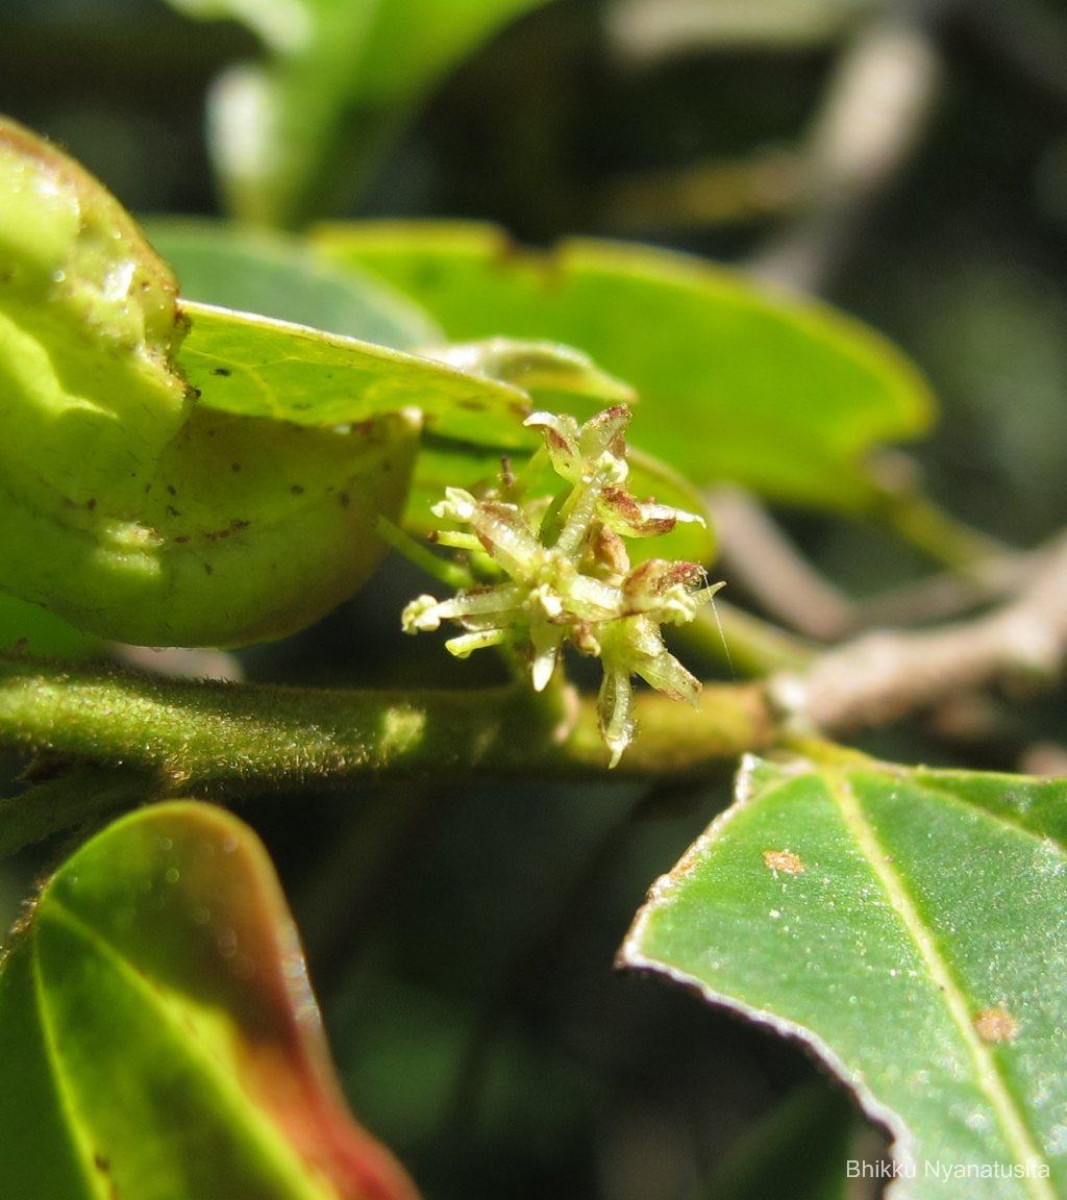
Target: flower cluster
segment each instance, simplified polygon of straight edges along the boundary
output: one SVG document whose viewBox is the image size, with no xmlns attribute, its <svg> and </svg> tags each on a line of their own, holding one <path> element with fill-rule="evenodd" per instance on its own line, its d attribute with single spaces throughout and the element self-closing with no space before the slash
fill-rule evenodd
<svg viewBox="0 0 1067 1200">
<path fill-rule="evenodd" d="M 546 688 L 565 644 L 601 660 L 604 674 L 598 701 L 600 728 L 614 767 L 634 735 L 632 675 L 636 675 L 669 696 L 695 702 L 701 685 L 664 646 L 660 626 L 689 622 L 722 584 L 707 586 L 703 569 L 695 563 L 649 559 L 632 568 L 623 539 L 668 533 L 680 521 L 701 521 L 700 517 L 660 504 L 639 502 L 625 487 L 628 471 L 624 433 L 631 417 L 626 405 L 606 409 L 581 426 L 573 417 L 534 412 L 525 423 L 541 432 L 552 468 L 569 486 L 553 498 L 521 501 L 521 490 L 506 474 L 501 487 L 480 498 L 455 487 L 432 510 L 437 517 L 470 531 L 443 531 L 438 542 L 488 557 L 498 580 L 468 587 L 443 602 L 424 594 L 405 607 L 401 623 L 408 634 L 438 629 L 442 621 L 453 621 L 465 631 L 445 644 L 459 658 L 486 646 L 506 644 L 528 662 L 534 689 Z"/>
</svg>

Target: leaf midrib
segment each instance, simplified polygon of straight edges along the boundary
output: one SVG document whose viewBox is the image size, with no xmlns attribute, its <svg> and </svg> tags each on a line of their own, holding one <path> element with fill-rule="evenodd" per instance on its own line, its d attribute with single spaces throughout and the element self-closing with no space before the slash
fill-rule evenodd
<svg viewBox="0 0 1067 1200">
<path fill-rule="evenodd" d="M 926 926 L 903 881 L 892 865 L 891 856 L 882 847 L 845 775 L 827 771 L 823 776 L 844 823 L 883 889 L 889 902 L 944 1000 L 945 1005 L 974 1064 L 976 1081 L 996 1116 L 1006 1142 L 1020 1164 L 1047 1162 L 1033 1140 L 1023 1112 L 1019 1109 L 993 1054 L 974 1029 L 966 996 L 939 949 L 932 931 Z M 1030 1174 L 1024 1178 L 1024 1185 L 1034 1200 L 1058 1200 L 1050 1180 Z"/>
<path fill-rule="evenodd" d="M 277 1127 L 260 1113 L 228 1073 L 221 1070 L 212 1056 L 204 1051 L 198 1039 L 189 1039 L 170 1008 L 116 947 L 53 895 L 47 897 L 47 918 L 56 919 L 100 956 L 155 1014 L 160 1023 L 166 1025 L 177 1046 L 186 1046 L 186 1053 L 209 1080 L 224 1114 L 238 1118 L 239 1126 L 278 1176 L 278 1181 L 291 1188 L 293 1200 L 324 1200 L 325 1193 L 298 1174 L 302 1169 Z M 40 975 L 38 950 L 35 945 L 34 966 L 39 1011 L 46 1030 L 53 1071 L 80 1148 L 87 1130 L 67 1082 L 51 1023 L 46 986 Z"/>
</svg>

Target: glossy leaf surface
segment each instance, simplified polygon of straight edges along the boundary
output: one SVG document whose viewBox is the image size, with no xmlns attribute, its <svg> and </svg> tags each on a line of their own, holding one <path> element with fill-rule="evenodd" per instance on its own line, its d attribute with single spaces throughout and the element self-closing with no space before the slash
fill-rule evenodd
<svg viewBox="0 0 1067 1200">
<path fill-rule="evenodd" d="M 640 397 L 631 432 L 633 441 L 699 484 L 730 480 L 780 499 L 855 509 L 871 502 L 876 491 L 864 460 L 878 443 L 921 433 L 931 420 L 931 401 L 924 382 L 900 352 L 861 324 L 819 306 L 763 294 L 737 277 L 697 259 L 644 247 L 589 241 L 566 242 L 546 256 L 516 249 L 499 229 L 480 225 L 370 223 L 324 228 L 317 237 L 324 256 L 332 262 L 375 271 L 428 309 L 454 341 L 496 335 L 559 340 L 588 352 L 600 366 L 634 386 Z"/>
<path fill-rule="evenodd" d="M 568 371 L 569 349 L 551 344 L 534 346 L 497 339 L 478 345 L 449 346 L 431 318 L 400 293 L 371 274 L 323 266 L 301 240 L 205 221 L 156 221 L 149 226 L 154 244 L 168 256 L 189 299 L 314 326 L 319 330 L 377 342 L 377 347 L 362 347 L 359 354 L 377 356 L 372 362 L 401 362 L 387 350 L 427 350 L 476 379 L 500 378 L 532 393 L 535 403 L 547 406 L 585 405 L 590 408 L 633 398 L 628 389 L 576 355 L 575 369 Z M 422 536 L 439 527 L 430 510 L 450 485 L 473 488 L 494 483 L 506 453 L 517 467 L 542 441 L 537 433 L 520 428 L 525 400 L 517 391 L 467 383 L 449 393 L 454 374 L 425 375 L 420 394 L 430 436 L 420 448 L 404 524 Z M 206 403 L 265 415 L 280 411 L 291 421 L 319 420 L 328 406 L 349 421 L 360 411 L 346 376 L 339 395 L 333 380 L 318 380 L 318 390 L 303 387 L 294 375 L 306 366 L 261 365 L 274 357 L 270 350 L 238 367 L 246 382 L 241 400 L 232 376 L 236 354 L 224 350 L 231 376 L 216 375 L 219 357 L 207 339 L 222 337 L 221 321 L 248 323 L 247 317 L 228 318 L 202 311 L 193 323 L 193 343 L 185 341 L 182 363 L 202 388 Z M 697 489 L 656 461 L 634 450 L 630 459 L 634 493 L 701 514 L 705 505 Z M 708 526 L 680 525 L 668 540 L 637 547 L 637 558 L 651 554 L 708 562 L 713 555 L 714 541 Z M 362 412 L 383 402 L 385 386 L 367 387 Z M 261 383 L 269 386 L 272 405 L 294 402 L 282 411 L 266 405 Z M 315 355 L 322 355 L 330 339 L 313 338 Z M 221 322 L 218 330 L 207 331 L 208 318 Z M 341 356 L 348 365 L 353 358 L 342 349 Z"/>
<path fill-rule="evenodd" d="M 699 994 L 807 1042 L 855 1091 L 866 1111 L 893 1131 L 899 1178 L 894 1195 L 898 1200 L 966 1194 L 971 1200 L 1052 1199 L 1067 1189 L 1067 1077 L 1063 1071 L 1067 965 L 1067 783 L 885 767 L 856 757 L 850 762 L 820 767 L 799 759 L 777 764 L 750 761 L 741 774 L 736 802 L 654 888 L 620 952 L 621 964 L 662 973 Z M 966 1182 L 946 1191 L 945 1172 L 964 1171 Z"/>
<path fill-rule="evenodd" d="M 0 121 L 0 258 L 0 403 L 6 423 L 0 454 L 0 586 L 22 599 L 45 606 L 81 629 L 107 637 L 149 644 L 230 644 L 283 635 L 312 622 L 362 585 L 385 551 L 373 533 L 379 513 L 397 514 L 406 493 L 418 421 L 392 414 L 346 432 L 330 428 L 300 430 L 277 421 L 213 412 L 194 394 L 177 364 L 186 325 L 172 275 L 113 197 L 76 163 L 14 122 Z M 286 342 L 270 327 L 271 353 L 299 357 L 308 338 L 300 331 Z"/>
<path fill-rule="evenodd" d="M 390 1154 L 349 1117 L 339 1096 L 294 930 L 266 853 L 246 826 L 216 807 L 178 802 L 142 810 L 115 823 L 74 855 L 45 886 L 31 916 L 15 937 L 0 974 L 0 1127 L 0 1195 L 96 1200 L 117 1195 L 162 1200 L 414 1200 L 416 1190 Z"/>
</svg>

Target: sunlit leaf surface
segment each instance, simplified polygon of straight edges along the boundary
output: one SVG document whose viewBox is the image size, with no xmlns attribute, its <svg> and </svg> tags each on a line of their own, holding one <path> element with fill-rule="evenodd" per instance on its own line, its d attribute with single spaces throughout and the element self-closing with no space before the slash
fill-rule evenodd
<svg viewBox="0 0 1067 1200">
<path fill-rule="evenodd" d="M 740 278 L 695 258 L 644 247 L 592 241 L 566 242 L 548 255 L 521 251 L 494 227 L 462 224 L 367 223 L 326 227 L 317 236 L 323 255 L 334 263 L 373 270 L 427 308 L 454 341 L 498 335 L 559 340 L 587 352 L 603 368 L 634 386 L 640 397 L 631 432 L 633 441 L 700 484 L 730 480 L 780 499 L 855 509 L 871 502 L 876 492 L 865 459 L 879 443 L 920 434 L 931 421 L 931 401 L 923 380 L 898 350 L 863 325 L 822 307 L 760 292 Z"/>
</svg>

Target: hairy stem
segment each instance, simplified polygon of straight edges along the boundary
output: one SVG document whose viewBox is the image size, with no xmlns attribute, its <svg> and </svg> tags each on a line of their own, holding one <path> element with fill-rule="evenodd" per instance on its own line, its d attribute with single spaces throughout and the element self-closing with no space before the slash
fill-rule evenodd
<svg viewBox="0 0 1067 1200">
<path fill-rule="evenodd" d="M 227 798 L 267 791 L 340 787 L 385 773 L 454 777 L 493 772 L 572 778 L 604 772 L 608 755 L 598 733 L 594 700 L 562 687 L 537 696 L 526 687 L 458 691 L 366 692 L 159 679 L 115 670 L 57 670 L 41 661 L 0 657 L 0 748 L 66 756 L 110 768 L 123 767 L 150 781 L 148 791 L 156 795 L 180 793 Z M 616 772 L 622 777 L 700 775 L 727 768 L 739 754 L 767 745 L 775 724 L 760 690 L 754 684 L 706 688 L 699 709 L 642 692 L 636 707 L 642 733 Z"/>
</svg>

